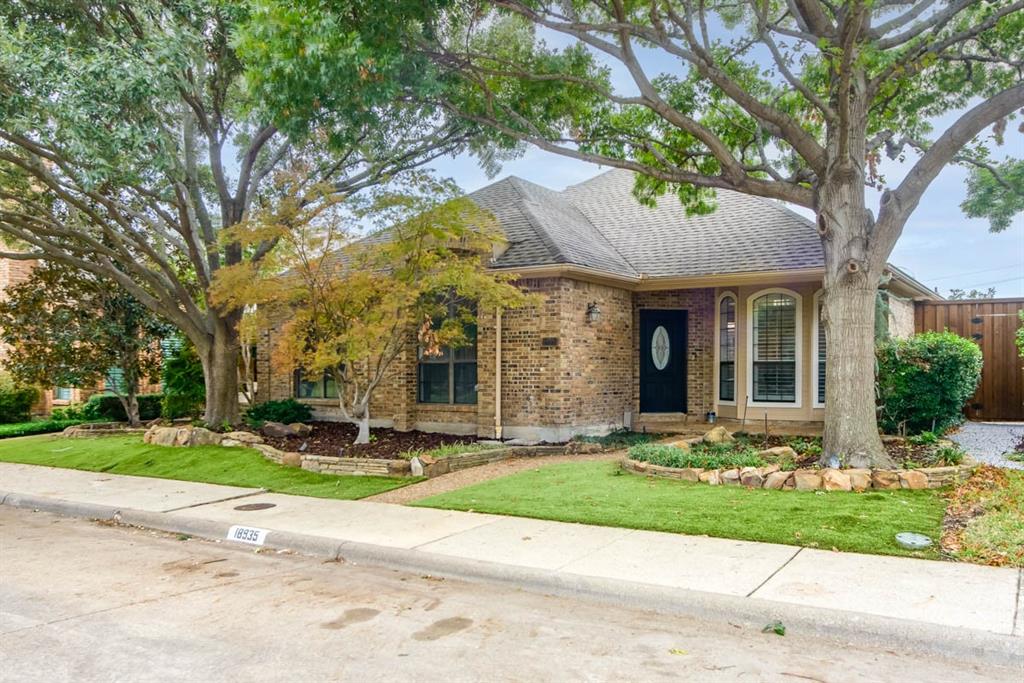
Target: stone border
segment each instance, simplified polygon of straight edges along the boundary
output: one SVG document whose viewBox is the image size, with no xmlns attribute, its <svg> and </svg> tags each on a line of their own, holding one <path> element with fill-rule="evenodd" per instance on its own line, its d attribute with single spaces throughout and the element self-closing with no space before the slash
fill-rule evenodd
<svg viewBox="0 0 1024 683">
<path fill-rule="evenodd" d="M 632 473 L 716 485 L 740 485 L 751 488 L 810 491 L 816 490 L 861 492 L 869 490 L 914 489 L 935 489 L 962 482 L 972 474 L 977 465 L 967 465 L 895 470 L 873 469 L 800 469 L 783 472 L 777 464 L 763 466 L 726 469 L 676 468 L 656 465 L 624 457 L 621 462 L 622 470 Z"/>
<path fill-rule="evenodd" d="M 93 437 L 132 434 L 144 434 L 148 429 L 144 427 L 130 427 L 127 423 L 121 422 L 107 422 L 105 423 L 84 423 L 67 427 L 63 430 L 62 435 L 66 437 L 74 438 Z"/>
<path fill-rule="evenodd" d="M 152 425 L 144 434 L 144 442 L 156 445 L 185 447 L 211 445 L 230 447 L 247 447 L 258 451 L 267 459 L 282 465 L 330 475 L 425 477 L 430 478 L 451 472 L 499 461 L 514 457 L 565 454 L 567 446 L 509 446 L 469 452 L 444 458 L 414 457 L 410 459 L 382 459 L 329 456 L 296 452 L 284 452 L 264 442 L 262 436 L 251 432 L 239 431 L 222 434 L 200 427 Z"/>
</svg>

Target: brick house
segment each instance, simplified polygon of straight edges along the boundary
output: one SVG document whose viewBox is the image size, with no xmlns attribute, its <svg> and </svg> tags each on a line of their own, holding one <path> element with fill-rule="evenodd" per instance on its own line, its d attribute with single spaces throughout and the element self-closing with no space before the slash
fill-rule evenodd
<svg viewBox="0 0 1024 683">
<path fill-rule="evenodd" d="M 371 425 L 498 437 L 563 441 L 577 434 L 605 433 L 616 428 L 671 430 L 714 411 L 720 419 L 820 424 L 824 413 L 824 335 L 818 323 L 818 300 L 824 271 L 822 247 L 813 223 L 773 201 L 719 190 L 717 210 L 710 215 L 688 217 L 676 197 L 664 196 L 653 209 L 642 205 L 632 196 L 633 174 L 615 169 L 559 193 L 511 176 L 468 195 L 497 218 L 508 241 L 493 256 L 491 267 L 516 273 L 520 287 L 543 296 L 539 308 L 479 313 L 476 345 L 433 359 L 418 359 L 414 339 L 373 398 Z M 275 331 L 265 331 L 257 355 L 260 400 L 294 397 L 311 405 L 319 419 L 337 419 L 336 388 L 328 377 L 307 377 L 270 367 L 269 354 Z M 934 292 L 893 266 L 885 294 L 889 300 L 891 330 L 897 335 L 913 335 L 913 301 L 938 298 Z"/>
</svg>

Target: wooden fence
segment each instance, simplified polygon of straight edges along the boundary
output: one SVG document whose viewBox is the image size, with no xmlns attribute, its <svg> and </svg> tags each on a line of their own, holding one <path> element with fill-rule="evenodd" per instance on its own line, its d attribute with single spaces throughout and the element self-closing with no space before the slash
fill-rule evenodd
<svg viewBox="0 0 1024 683">
<path fill-rule="evenodd" d="M 975 340 L 981 347 L 984 359 L 981 384 L 964 411 L 970 419 L 985 420 L 1024 420 L 1024 360 L 1020 357 L 1014 341 L 1016 331 L 1020 325 L 1019 311 L 1024 309 L 1024 298 L 917 302 L 915 309 L 915 328 L 917 332 L 948 330 L 966 338 Z"/>
</svg>

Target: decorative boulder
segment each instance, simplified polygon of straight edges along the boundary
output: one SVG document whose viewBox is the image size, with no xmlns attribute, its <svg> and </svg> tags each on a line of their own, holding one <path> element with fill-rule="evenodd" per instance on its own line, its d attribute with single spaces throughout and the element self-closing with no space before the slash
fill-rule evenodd
<svg viewBox="0 0 1024 683">
<path fill-rule="evenodd" d="M 287 438 L 293 436 L 295 434 L 291 427 L 280 422 L 268 421 L 263 424 L 260 430 L 263 436 L 274 438 Z"/>
<path fill-rule="evenodd" d="M 728 485 L 740 485 L 740 474 L 738 469 L 730 469 L 721 471 L 720 475 L 722 483 Z"/>
<path fill-rule="evenodd" d="M 144 442 L 154 445 L 167 446 L 173 446 L 176 442 L 178 434 L 178 428 L 174 427 L 154 427 L 147 431 L 144 437 Z"/>
<path fill-rule="evenodd" d="M 251 444 L 252 448 L 258 451 L 267 458 L 279 462 L 285 453 L 267 444 Z"/>
<path fill-rule="evenodd" d="M 822 478 L 820 473 L 814 470 L 796 470 L 793 474 L 793 481 L 797 490 L 819 490 L 822 485 Z"/>
<path fill-rule="evenodd" d="M 177 446 L 186 446 L 190 445 L 192 429 L 191 427 L 182 427 L 177 429 L 174 445 Z"/>
<path fill-rule="evenodd" d="M 705 434 L 703 437 L 704 442 L 713 444 L 716 443 L 731 443 L 735 441 L 735 437 L 723 426 L 716 426 Z"/>
<path fill-rule="evenodd" d="M 771 460 L 782 459 L 786 459 L 795 460 L 798 456 L 795 450 L 788 446 L 779 446 L 770 448 L 760 451 L 758 455 L 762 458 Z"/>
<path fill-rule="evenodd" d="M 740 472 L 740 484 L 749 488 L 761 488 L 764 480 L 757 467 L 744 467 Z"/>
<path fill-rule="evenodd" d="M 225 436 L 221 441 L 220 445 L 223 447 L 238 447 L 246 445 L 239 441 L 235 439 Z"/>
<path fill-rule="evenodd" d="M 713 486 L 721 485 L 720 471 L 716 470 L 705 470 L 698 475 L 698 480 Z"/>
<path fill-rule="evenodd" d="M 928 488 L 928 479 L 926 474 L 915 470 L 901 470 L 898 474 L 900 488 L 917 490 Z"/>
<path fill-rule="evenodd" d="M 285 452 L 280 459 L 280 464 L 287 467 L 301 467 L 302 461 L 302 454 L 297 452 Z"/>
<path fill-rule="evenodd" d="M 766 477 L 771 474 L 780 470 L 781 468 L 779 464 L 773 464 L 766 465 L 758 468 L 758 472 L 762 477 Z"/>
<path fill-rule="evenodd" d="M 293 435 L 302 438 L 308 437 L 312 432 L 312 426 L 297 422 L 295 423 L 291 423 L 287 425 L 289 429 L 291 429 Z"/>
<path fill-rule="evenodd" d="M 192 428 L 188 446 L 195 446 L 219 445 L 223 439 L 222 435 L 205 428 L 200 427 Z"/>
<path fill-rule="evenodd" d="M 263 439 L 258 435 L 251 432 L 241 431 L 233 431 L 225 434 L 224 438 L 248 444 L 252 444 L 263 443 Z"/>
<path fill-rule="evenodd" d="M 871 475 L 872 487 L 876 489 L 895 489 L 900 488 L 899 472 L 888 470 L 874 470 Z"/>
<path fill-rule="evenodd" d="M 763 488 L 779 490 L 783 488 L 787 481 L 791 479 L 792 473 L 787 471 L 775 471 L 767 475 L 763 484 Z"/>
<path fill-rule="evenodd" d="M 850 476 L 840 470 L 834 469 L 826 469 L 821 471 L 822 488 L 827 491 L 852 491 L 852 482 Z"/>
<path fill-rule="evenodd" d="M 872 487 L 871 475 L 871 471 L 867 469 L 849 469 L 844 471 L 850 478 L 852 491 L 862 492 Z"/>
<path fill-rule="evenodd" d="M 668 445 L 674 447 L 678 448 L 682 450 L 687 451 L 691 450 L 691 443 L 687 440 L 678 440 L 669 443 Z"/>
<path fill-rule="evenodd" d="M 681 468 L 679 471 L 679 477 L 681 480 L 693 482 L 698 482 L 701 474 L 703 470 L 699 468 Z"/>
</svg>

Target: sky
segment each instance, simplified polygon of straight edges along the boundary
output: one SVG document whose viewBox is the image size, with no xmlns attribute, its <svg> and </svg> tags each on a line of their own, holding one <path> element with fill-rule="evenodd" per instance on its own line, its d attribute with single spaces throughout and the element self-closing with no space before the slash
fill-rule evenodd
<svg viewBox="0 0 1024 683">
<path fill-rule="evenodd" d="M 930 186 L 917 209 L 910 218 L 889 260 L 932 288 L 938 287 L 945 296 L 951 288 L 986 290 L 993 286 L 998 297 L 1024 297 L 1024 215 L 1017 215 L 1010 229 L 998 234 L 989 233 L 987 220 L 968 219 L 958 206 L 965 198 L 967 169 L 954 165 L 945 168 Z M 470 192 L 512 174 L 556 191 L 597 175 L 608 168 L 531 148 L 521 158 L 505 163 L 497 176 L 489 180 L 472 156 L 466 155 L 438 160 L 431 166 L 440 174 L 453 178 L 465 191 Z M 664 53 L 647 50 L 640 55 L 647 74 L 680 72 L 680 65 Z M 1024 136 L 1015 125 L 1009 125 L 1004 146 L 993 151 L 996 158 L 1024 158 Z M 636 94 L 636 87 L 623 66 L 597 56 L 611 69 L 613 88 L 620 93 Z M 916 158 L 910 154 L 907 163 L 885 160 L 880 168 L 891 186 L 897 185 Z M 566 38 L 547 32 L 543 37 L 552 45 L 566 45 Z M 939 131 L 956 119 L 954 114 L 933 122 Z M 867 205 L 877 213 L 879 194 L 871 190 Z M 794 211 L 813 218 L 807 209 L 793 206 Z M 711 32 L 725 35 L 724 29 L 712 26 Z M 759 59 L 766 62 L 771 58 L 764 53 Z"/>
</svg>

